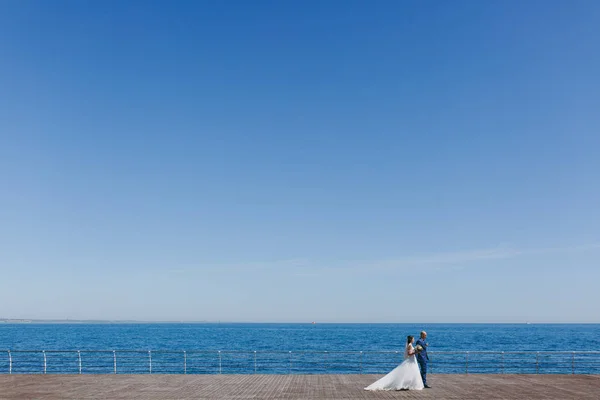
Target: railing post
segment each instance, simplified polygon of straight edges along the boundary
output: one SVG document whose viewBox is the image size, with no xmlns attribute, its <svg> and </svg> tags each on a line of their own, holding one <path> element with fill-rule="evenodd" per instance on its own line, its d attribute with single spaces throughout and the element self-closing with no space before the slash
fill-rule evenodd
<svg viewBox="0 0 600 400">
<path fill-rule="evenodd" d="M 428 372 L 431 374 L 433 374 L 433 362 L 431 362 L 431 366 L 429 366 L 430 362 L 429 360 L 428 362 Z M 432 353 L 432 359 L 433 357 L 433 351 Z"/>
<path fill-rule="evenodd" d="M 536 352 L 536 374 L 539 374 L 539 352 Z"/>
<path fill-rule="evenodd" d="M 186 351 L 183 351 L 184 357 L 184 374 L 187 374 L 187 355 Z"/>
<path fill-rule="evenodd" d="M 505 361 L 504 356 L 505 358 L 504 354 L 505 354 L 503 350 L 502 352 L 502 374 L 506 373 L 505 372 Z"/>
<path fill-rule="evenodd" d="M 82 365 L 81 352 L 79 351 L 77 351 L 78 355 L 78 362 L 79 370 L 79 374 L 82 374 Z"/>
<path fill-rule="evenodd" d="M 10 350 L 8 351 L 9 361 L 9 374 L 12 374 L 12 355 Z"/>
<path fill-rule="evenodd" d="M 149 361 L 149 373 L 152 374 L 152 360 L 151 351 L 148 351 Z"/>
<path fill-rule="evenodd" d="M 117 351 L 113 350 L 113 360 L 114 374 L 117 374 L 117 363 L 116 352 Z"/>
<path fill-rule="evenodd" d="M 289 351 L 289 374 L 291 374 L 292 368 L 292 351 Z"/>
<path fill-rule="evenodd" d="M 469 353 L 467 350 L 466 355 L 466 368 L 465 373 L 468 374 L 468 365 L 469 357 Z"/>
<path fill-rule="evenodd" d="M 362 376 L 363 372 L 363 351 L 360 351 L 360 373 Z"/>
<path fill-rule="evenodd" d="M 574 376 L 574 366 L 575 352 L 572 352 L 572 360 L 571 358 L 572 363 L 571 361 L 572 367 L 572 373 Z"/>
<path fill-rule="evenodd" d="M 46 374 L 47 368 L 47 358 L 46 353 L 47 352 L 43 351 L 44 363 L 44 374 Z"/>
<path fill-rule="evenodd" d="M 254 374 L 258 373 L 257 372 L 257 351 L 254 351 Z"/>
<path fill-rule="evenodd" d="M 219 374 L 222 374 L 222 360 L 221 351 L 218 351 L 219 361 Z"/>
</svg>

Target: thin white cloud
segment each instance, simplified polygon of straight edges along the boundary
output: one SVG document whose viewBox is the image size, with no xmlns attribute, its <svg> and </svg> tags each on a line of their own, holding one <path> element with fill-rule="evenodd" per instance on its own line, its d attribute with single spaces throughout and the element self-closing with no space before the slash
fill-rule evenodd
<svg viewBox="0 0 600 400">
<path fill-rule="evenodd" d="M 398 260 L 389 261 L 389 263 L 399 265 L 420 265 L 461 263 L 474 261 L 495 259 L 511 258 L 523 253 L 517 250 L 499 247 L 497 248 L 472 250 L 467 251 L 436 253 L 418 256 L 396 259 Z"/>
<path fill-rule="evenodd" d="M 527 255 L 531 255 L 555 253 L 578 252 L 596 249 L 600 249 L 600 243 L 591 244 L 557 247 L 518 249 L 501 246 L 494 248 L 470 250 L 469 251 L 447 252 L 434 253 L 410 257 L 401 258 L 390 260 L 384 260 L 373 262 L 366 262 L 361 265 L 354 265 L 353 268 L 370 269 L 405 269 L 423 266 L 431 266 L 441 270 L 445 266 L 460 266 L 464 267 L 474 262 L 483 262 L 491 260 L 506 259 L 514 258 Z"/>
<path fill-rule="evenodd" d="M 273 261 L 231 264 L 208 264 L 189 266 L 183 266 L 169 270 L 169 272 L 215 271 L 222 272 L 245 271 L 284 271 L 298 277 L 316 277 L 328 271 L 369 271 L 381 269 L 398 270 L 409 269 L 417 267 L 429 267 L 439 269 L 450 267 L 455 268 L 463 268 L 475 264 L 479 265 L 483 262 L 502 259 L 509 259 L 523 256 L 556 253 L 579 252 L 600 249 L 600 243 L 587 244 L 570 246 L 520 249 L 507 246 L 500 246 L 492 248 L 450 252 L 440 252 L 382 260 L 348 260 L 333 262 L 318 262 L 302 258 Z"/>
<path fill-rule="evenodd" d="M 552 247 L 544 248 L 530 249 L 524 252 L 526 254 L 543 254 L 552 253 L 559 252 L 557 253 L 566 252 L 574 252 L 592 250 L 596 249 L 600 249 L 600 243 L 593 243 L 591 244 L 587 244 L 570 246 L 562 247 Z"/>
</svg>

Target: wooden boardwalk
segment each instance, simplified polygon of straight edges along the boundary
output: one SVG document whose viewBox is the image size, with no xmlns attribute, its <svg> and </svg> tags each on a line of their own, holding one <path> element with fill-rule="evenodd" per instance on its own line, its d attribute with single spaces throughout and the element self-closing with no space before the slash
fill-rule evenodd
<svg viewBox="0 0 600 400">
<path fill-rule="evenodd" d="M 428 379 L 433 388 L 421 391 L 367 392 L 362 389 L 380 377 L 375 375 L 0 375 L 0 399 L 226 399 L 462 399 L 579 399 L 600 399 L 600 376 L 572 375 L 431 375 Z"/>
</svg>

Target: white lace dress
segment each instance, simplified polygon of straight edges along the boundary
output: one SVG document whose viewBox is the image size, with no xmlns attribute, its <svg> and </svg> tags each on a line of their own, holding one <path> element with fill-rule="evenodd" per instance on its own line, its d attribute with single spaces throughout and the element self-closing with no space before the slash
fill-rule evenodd
<svg viewBox="0 0 600 400">
<path fill-rule="evenodd" d="M 364 389 L 367 390 L 422 390 L 424 386 L 415 354 L 409 355 L 409 352 L 413 352 L 413 348 L 412 344 L 407 344 L 404 355 L 404 361 L 397 367 L 385 376 Z"/>
</svg>

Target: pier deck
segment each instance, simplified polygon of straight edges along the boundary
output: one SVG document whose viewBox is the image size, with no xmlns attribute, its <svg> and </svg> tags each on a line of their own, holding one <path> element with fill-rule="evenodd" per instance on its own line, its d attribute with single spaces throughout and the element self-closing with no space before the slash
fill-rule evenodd
<svg viewBox="0 0 600 400">
<path fill-rule="evenodd" d="M 0 399 L 226 399 L 462 399 L 600 399 L 600 375 L 431 375 L 428 379 L 433 388 L 421 391 L 367 392 L 362 389 L 380 377 L 379 375 L 0 375 Z"/>
</svg>

